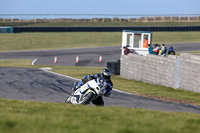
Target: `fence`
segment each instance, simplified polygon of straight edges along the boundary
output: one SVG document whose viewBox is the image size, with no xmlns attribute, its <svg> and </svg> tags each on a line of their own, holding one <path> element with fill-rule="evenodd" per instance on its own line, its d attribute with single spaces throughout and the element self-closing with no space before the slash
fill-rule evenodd
<svg viewBox="0 0 200 133">
<path fill-rule="evenodd" d="M 168 87 L 179 88 L 200 93 L 200 78 L 199 74 L 200 68 L 200 56 L 196 55 L 194 55 L 183 53 L 185 54 L 182 54 L 178 57 L 171 55 L 167 57 L 168 58 L 155 55 L 142 56 L 137 54 L 123 55 L 121 56 L 121 60 L 120 75 L 125 78 L 140 81 L 146 82 L 148 83 L 162 85 Z"/>
<path fill-rule="evenodd" d="M 199 22 L 200 20 L 200 14 L 157 14 L 151 15 L 153 14 L 146 15 L 128 14 L 130 15 L 124 14 L 0 14 L 0 22 Z"/>
</svg>

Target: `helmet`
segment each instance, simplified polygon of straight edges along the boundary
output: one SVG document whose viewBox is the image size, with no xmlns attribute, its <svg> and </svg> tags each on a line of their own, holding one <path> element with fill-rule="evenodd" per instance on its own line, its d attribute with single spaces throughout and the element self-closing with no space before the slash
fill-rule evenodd
<svg viewBox="0 0 200 133">
<path fill-rule="evenodd" d="M 107 69 L 103 69 L 101 72 L 101 76 L 104 80 L 109 81 L 111 76 L 111 71 Z"/>
</svg>

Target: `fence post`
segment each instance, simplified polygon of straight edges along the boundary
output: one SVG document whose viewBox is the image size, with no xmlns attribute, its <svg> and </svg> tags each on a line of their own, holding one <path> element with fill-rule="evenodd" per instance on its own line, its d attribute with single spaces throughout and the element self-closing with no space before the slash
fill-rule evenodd
<svg viewBox="0 0 200 133">
<path fill-rule="evenodd" d="M 19 15 L 19 22 L 21 22 L 21 15 Z"/>
<path fill-rule="evenodd" d="M 147 14 L 145 17 L 145 21 L 147 22 Z"/>
<path fill-rule="evenodd" d="M 94 16 L 94 22 L 96 22 L 96 13 Z"/>
<path fill-rule="evenodd" d="M 113 23 L 113 14 L 111 20 Z"/>
<path fill-rule="evenodd" d="M 4 17 L 4 22 L 6 22 L 6 14 Z"/>
<path fill-rule="evenodd" d="M 35 15 L 35 22 L 37 22 L 37 15 Z"/>
<path fill-rule="evenodd" d="M 11 22 L 13 22 L 13 15 L 11 18 Z"/>
<path fill-rule="evenodd" d="M 27 23 L 29 20 L 29 16 L 27 14 L 26 19 L 27 17 Z"/>
<path fill-rule="evenodd" d="M 79 14 L 77 14 L 77 23 L 79 20 Z"/>
<path fill-rule="evenodd" d="M 179 23 L 181 20 L 181 15 L 179 13 Z"/>
<path fill-rule="evenodd" d="M 180 58 L 178 57 L 176 57 L 176 64 L 175 68 L 176 66 L 175 73 L 176 73 L 175 78 L 175 88 L 179 88 L 179 83 L 180 77 L 179 77 L 180 63 Z"/>
<path fill-rule="evenodd" d="M 54 14 L 52 14 L 51 17 L 52 20 L 50 21 L 53 22 Z"/>
<path fill-rule="evenodd" d="M 173 22 L 173 18 L 171 14 L 171 22 Z"/>
<path fill-rule="evenodd" d="M 128 15 L 128 22 L 130 22 L 130 15 Z"/>
<path fill-rule="evenodd" d="M 190 20 L 190 14 L 188 14 L 188 23 Z"/>
<path fill-rule="evenodd" d="M 164 17 L 165 17 L 163 13 L 162 22 L 164 22 Z"/>
<path fill-rule="evenodd" d="M 102 22 L 104 22 L 104 14 L 102 17 Z"/>
</svg>

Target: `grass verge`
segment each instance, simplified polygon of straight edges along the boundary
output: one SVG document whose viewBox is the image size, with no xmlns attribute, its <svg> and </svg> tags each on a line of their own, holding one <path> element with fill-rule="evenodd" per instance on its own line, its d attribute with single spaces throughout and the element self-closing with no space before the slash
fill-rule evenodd
<svg viewBox="0 0 200 133">
<path fill-rule="evenodd" d="M 148 97 L 159 100 L 174 102 L 190 104 L 196 105 L 200 105 L 200 94 L 189 91 L 167 87 L 162 86 L 158 85 L 154 85 L 137 81 L 124 79 L 119 76 L 114 76 L 113 74 L 112 79 L 112 80 L 114 84 L 114 88 L 120 90 L 132 93 L 138 95 L 146 97 Z M 45 67 L 49 67 L 53 68 L 53 71 L 62 74 L 81 79 L 84 75 L 93 74 L 99 73 L 102 69 L 101 67 L 83 67 L 63 66 L 31 66 L 31 61 L 23 60 L 0 60 L 0 67 L 34 67 L 38 68 Z"/>
<path fill-rule="evenodd" d="M 134 132 L 147 133 L 145 132 L 152 133 L 158 132 L 167 133 L 171 132 L 176 133 L 189 133 L 187 132 L 198 133 L 200 130 L 199 121 L 199 114 L 167 112 L 155 111 L 148 110 L 142 109 L 124 108 L 118 107 L 106 107 L 84 106 L 79 105 L 79 106 L 61 103 L 48 103 L 38 102 L 20 101 L 0 99 L 0 132 L 5 133 L 14 133 L 18 132 L 29 133 L 61 133 L 65 132 L 78 133 L 85 133 L 83 132 L 92 133 L 101 133 L 102 131 L 106 133 L 129 133 Z"/>
<path fill-rule="evenodd" d="M 74 32 L 72 33 L 67 32 L 63 33 L 22 33 L 12 34 L 6 33 L 8 34 L 2 33 L 0 35 L 0 47 L 1 47 L 0 51 L 18 51 L 27 50 L 56 49 L 73 48 L 92 47 L 113 46 L 121 46 L 122 38 L 122 33 L 120 32 Z M 168 44 L 171 43 L 196 43 L 200 42 L 200 32 L 154 32 L 153 35 L 153 42 L 154 44 L 159 43 L 157 44 L 164 43 Z"/>
</svg>

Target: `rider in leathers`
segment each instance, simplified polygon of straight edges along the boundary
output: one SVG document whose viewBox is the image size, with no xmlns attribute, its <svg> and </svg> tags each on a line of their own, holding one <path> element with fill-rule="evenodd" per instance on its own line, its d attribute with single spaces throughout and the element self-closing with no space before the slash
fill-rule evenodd
<svg viewBox="0 0 200 133">
<path fill-rule="evenodd" d="M 82 81 L 75 83 L 74 87 L 71 89 L 74 91 L 84 84 L 90 80 L 100 78 L 101 80 L 101 78 L 105 80 L 107 85 L 105 89 L 106 89 L 106 93 L 103 95 L 109 97 L 111 93 L 113 85 L 113 84 L 110 78 L 111 77 L 111 73 L 110 70 L 106 69 L 103 69 L 101 72 L 101 74 L 97 73 L 99 74 L 93 75 L 87 75 L 83 77 Z M 104 106 L 104 102 L 102 96 L 100 96 L 95 100 L 91 102 L 94 104 L 100 106 Z"/>
</svg>

